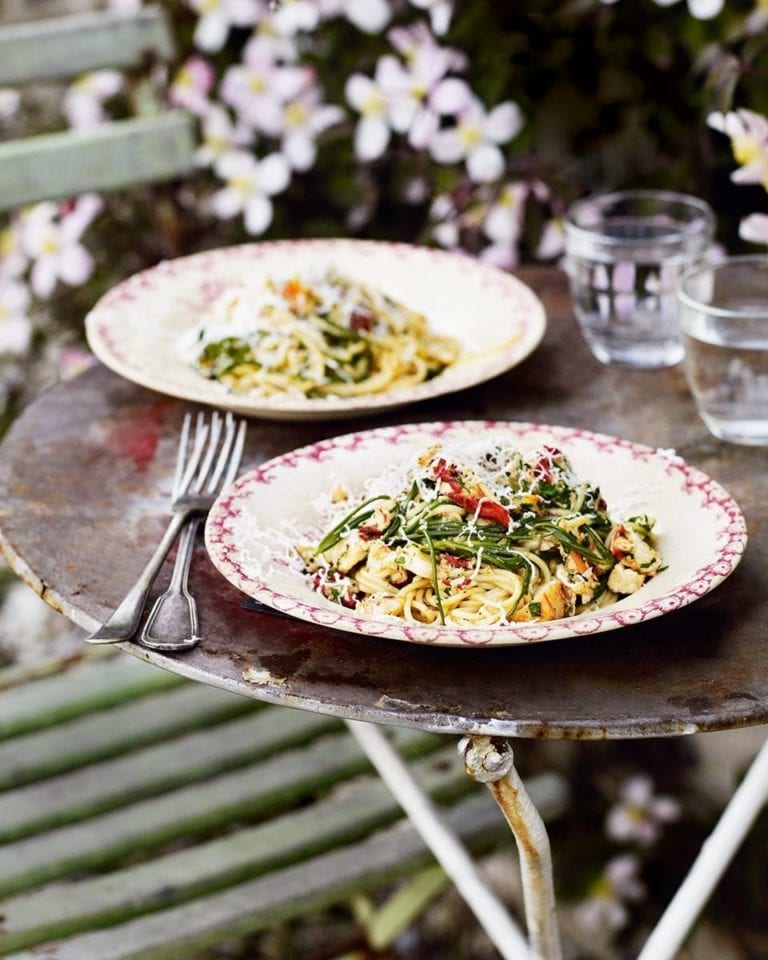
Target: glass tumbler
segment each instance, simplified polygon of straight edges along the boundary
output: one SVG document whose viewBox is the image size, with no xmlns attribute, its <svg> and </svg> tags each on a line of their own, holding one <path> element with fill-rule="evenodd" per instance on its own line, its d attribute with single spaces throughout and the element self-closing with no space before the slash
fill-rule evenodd
<svg viewBox="0 0 768 960">
<path fill-rule="evenodd" d="M 565 263 L 577 319 L 594 356 L 603 363 L 642 369 L 660 368 L 677 364 L 683 357 L 683 348 L 678 326 L 675 289 L 679 274 L 711 247 L 715 224 L 714 214 L 707 203 L 695 197 L 668 191 L 633 190 L 587 197 L 574 203 L 568 212 L 565 225 L 566 243 Z"/>
<path fill-rule="evenodd" d="M 730 257 L 715 263 L 703 264 L 690 268 L 680 279 L 678 287 L 679 317 L 685 349 L 685 372 L 700 415 L 712 434 L 726 441 L 751 445 L 768 445 L 768 255 Z"/>
</svg>

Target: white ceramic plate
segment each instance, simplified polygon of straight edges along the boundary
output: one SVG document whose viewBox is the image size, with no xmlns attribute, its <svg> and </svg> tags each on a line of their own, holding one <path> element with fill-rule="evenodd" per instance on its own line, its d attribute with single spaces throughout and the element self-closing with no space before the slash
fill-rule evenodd
<svg viewBox="0 0 768 960">
<path fill-rule="evenodd" d="M 215 250 L 166 262 L 126 279 L 101 298 L 86 318 L 86 333 L 91 349 L 101 361 L 123 377 L 161 393 L 249 415 L 279 419 L 328 418 L 375 411 L 459 390 L 489 379 L 517 365 L 537 347 L 545 330 L 545 313 L 539 300 L 527 286 L 508 274 L 467 257 L 423 247 L 371 241 L 337 240 L 302 240 L 252 244 Z M 331 267 L 357 281 L 370 284 L 424 315 L 435 331 L 455 337 L 461 343 L 461 358 L 438 376 L 420 385 L 355 398 L 251 397 L 231 393 L 223 384 L 204 378 L 180 358 L 179 343 L 184 333 L 204 319 L 212 304 L 230 285 Z"/>
<path fill-rule="evenodd" d="M 415 643 L 460 646 L 524 644 L 612 630 L 657 617 L 688 604 L 712 590 L 734 570 L 746 546 L 746 524 L 738 505 L 718 483 L 669 452 L 578 429 L 516 422 L 457 422 L 396 426 L 345 435 L 308 446 L 269 461 L 241 477 L 213 506 L 206 525 L 206 544 L 213 563 L 228 580 L 246 594 L 278 610 L 320 626 Z M 367 618 L 330 602 L 314 591 L 288 563 L 289 544 L 296 531 L 322 533 L 324 525 L 316 500 L 338 480 L 354 495 L 371 478 L 386 471 L 396 457 L 404 460 L 438 440 L 473 443 L 485 432 L 490 442 L 499 435 L 525 452 L 545 442 L 559 447 L 569 458 L 577 476 L 599 487 L 611 514 L 616 519 L 644 512 L 656 518 L 659 548 L 667 568 L 632 595 L 594 613 L 543 623 L 523 623 L 473 629 L 409 624 L 393 617 Z"/>
</svg>

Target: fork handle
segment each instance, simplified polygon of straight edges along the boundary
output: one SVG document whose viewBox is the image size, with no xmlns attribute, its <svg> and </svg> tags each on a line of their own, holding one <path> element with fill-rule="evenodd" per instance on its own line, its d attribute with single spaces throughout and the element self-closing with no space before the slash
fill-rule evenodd
<svg viewBox="0 0 768 960">
<path fill-rule="evenodd" d="M 106 622 L 85 639 L 91 644 L 104 644 L 130 640 L 138 630 L 143 610 L 153 583 L 181 529 L 188 518 L 197 511 L 191 510 L 182 510 L 174 513 L 162 539 L 136 582 L 127 593 L 124 599 L 111 615 Z"/>
<path fill-rule="evenodd" d="M 192 516 L 181 533 L 173 572 L 168 589 L 157 598 L 147 618 L 139 639 L 141 644 L 151 649 L 163 651 L 175 651 L 192 649 L 199 641 L 197 605 L 188 588 L 188 577 L 198 529 L 202 516 Z"/>
</svg>

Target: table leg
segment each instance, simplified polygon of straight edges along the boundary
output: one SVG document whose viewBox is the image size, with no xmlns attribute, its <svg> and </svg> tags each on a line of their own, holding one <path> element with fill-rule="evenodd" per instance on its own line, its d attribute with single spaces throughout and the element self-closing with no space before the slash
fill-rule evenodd
<svg viewBox="0 0 768 960">
<path fill-rule="evenodd" d="M 369 722 L 346 720 L 347 725 L 379 774 L 472 911 L 504 960 L 555 960 L 556 954 L 532 956 L 524 936 L 504 906 L 485 884 L 470 856 L 454 833 L 444 823 L 429 797 L 412 775 L 408 767 L 379 728 Z"/>
<path fill-rule="evenodd" d="M 672 960 L 695 923 L 724 872 L 768 799 L 768 741 L 765 742 L 752 763 L 749 770 L 726 807 L 691 868 L 639 955 L 637 960 Z"/>
<path fill-rule="evenodd" d="M 556 918 L 554 890 L 549 839 L 542 819 L 526 791 L 515 767 L 512 749 L 506 740 L 487 736 L 472 735 L 461 739 L 459 747 L 469 777 L 486 785 L 494 796 L 514 835 L 520 859 L 521 874 L 528 935 L 531 949 L 538 960 L 560 960 L 562 953 Z"/>
</svg>

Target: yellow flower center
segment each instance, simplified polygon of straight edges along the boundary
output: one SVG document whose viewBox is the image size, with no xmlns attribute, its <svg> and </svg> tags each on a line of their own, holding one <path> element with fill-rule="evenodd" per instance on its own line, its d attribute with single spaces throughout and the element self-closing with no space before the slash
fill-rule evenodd
<svg viewBox="0 0 768 960">
<path fill-rule="evenodd" d="M 254 93 L 262 93 L 266 88 L 266 83 L 264 77 L 258 74 L 252 74 L 249 79 L 248 84 L 250 90 Z"/>
<path fill-rule="evenodd" d="M 735 160 L 741 165 L 746 165 L 753 161 L 758 155 L 760 151 L 760 146 L 754 138 L 744 135 L 737 135 L 732 140 L 732 148 Z"/>
<path fill-rule="evenodd" d="M 382 95 L 377 91 L 370 94 L 362 106 L 362 114 L 368 117 L 375 116 L 383 114 L 385 108 L 386 102 Z"/>
<path fill-rule="evenodd" d="M 466 123 L 459 126 L 459 135 L 462 142 L 466 147 L 471 149 L 479 144 L 482 139 L 482 132 L 480 127 L 475 124 Z"/>
<path fill-rule="evenodd" d="M 233 179 L 230 183 L 231 188 L 237 192 L 243 194 L 248 194 L 251 192 L 253 184 L 250 178 L 244 176 L 240 176 Z"/>
<path fill-rule="evenodd" d="M 9 228 L 0 231 L 0 257 L 8 256 L 14 252 L 16 246 L 13 231 Z"/>
<path fill-rule="evenodd" d="M 294 102 L 287 105 L 285 109 L 285 117 L 286 125 L 294 128 L 299 127 L 307 120 L 307 112 L 306 108 L 302 103 Z"/>
<path fill-rule="evenodd" d="M 59 243 L 57 238 L 53 235 L 48 235 L 43 241 L 41 245 L 41 252 L 45 254 L 56 254 L 59 250 Z"/>
</svg>

